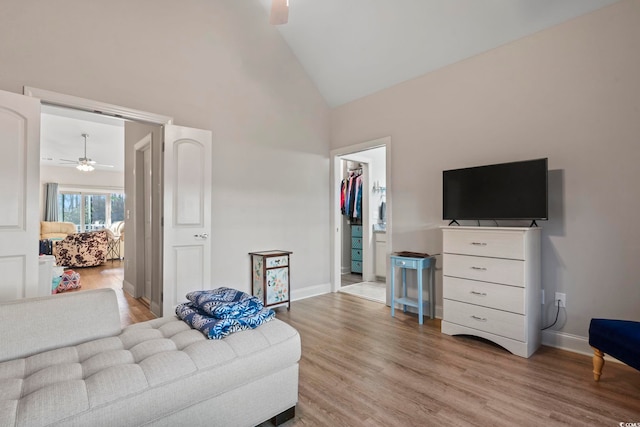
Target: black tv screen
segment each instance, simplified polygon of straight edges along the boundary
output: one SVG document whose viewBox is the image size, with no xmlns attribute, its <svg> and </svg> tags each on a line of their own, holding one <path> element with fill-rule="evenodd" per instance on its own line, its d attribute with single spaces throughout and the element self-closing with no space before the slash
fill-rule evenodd
<svg viewBox="0 0 640 427">
<path fill-rule="evenodd" d="M 548 158 L 481 166 L 443 171 L 443 220 L 525 220 L 548 219 Z"/>
</svg>

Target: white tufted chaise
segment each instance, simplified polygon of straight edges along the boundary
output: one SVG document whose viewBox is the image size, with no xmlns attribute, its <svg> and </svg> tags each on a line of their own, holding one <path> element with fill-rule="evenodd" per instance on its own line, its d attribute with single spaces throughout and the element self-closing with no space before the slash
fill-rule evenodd
<svg viewBox="0 0 640 427">
<path fill-rule="evenodd" d="M 209 340 L 173 315 L 133 325 L 121 330 L 116 294 L 111 288 L 0 303 L 0 426 L 131 426 L 148 425 L 179 426 L 254 426 L 272 418 L 278 423 L 292 417 L 297 400 L 300 339 L 297 331 L 285 323 L 275 319 L 255 329 L 235 333 L 221 340 Z"/>
</svg>

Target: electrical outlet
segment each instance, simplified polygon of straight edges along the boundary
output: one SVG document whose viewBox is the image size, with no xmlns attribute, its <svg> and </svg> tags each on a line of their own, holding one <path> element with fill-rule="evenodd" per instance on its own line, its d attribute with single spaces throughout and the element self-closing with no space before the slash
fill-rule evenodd
<svg viewBox="0 0 640 427">
<path fill-rule="evenodd" d="M 566 309 L 566 294 L 564 293 L 560 293 L 556 292 L 555 295 L 555 301 L 554 305 L 557 306 L 558 306 L 558 301 L 560 306 L 561 307 L 565 307 Z"/>
</svg>

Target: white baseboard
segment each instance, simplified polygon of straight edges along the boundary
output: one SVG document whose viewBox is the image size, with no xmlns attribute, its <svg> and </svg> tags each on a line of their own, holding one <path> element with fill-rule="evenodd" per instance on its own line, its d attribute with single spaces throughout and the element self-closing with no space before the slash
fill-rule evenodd
<svg viewBox="0 0 640 427">
<path fill-rule="evenodd" d="M 306 287 L 301 289 L 291 289 L 291 301 L 295 301 L 317 296 L 331 292 L 331 284 L 329 283 Z"/>
<path fill-rule="evenodd" d="M 584 337 L 551 330 L 542 331 L 542 344 L 545 345 L 585 355 L 593 355 L 593 351 L 588 343 L 588 339 Z"/>
<path fill-rule="evenodd" d="M 593 350 L 589 344 L 587 337 L 584 337 L 557 331 L 547 330 L 542 332 L 542 344 L 548 346 L 589 356 L 593 356 Z M 619 363 L 624 363 L 617 359 L 606 354 L 606 359 Z"/>
</svg>

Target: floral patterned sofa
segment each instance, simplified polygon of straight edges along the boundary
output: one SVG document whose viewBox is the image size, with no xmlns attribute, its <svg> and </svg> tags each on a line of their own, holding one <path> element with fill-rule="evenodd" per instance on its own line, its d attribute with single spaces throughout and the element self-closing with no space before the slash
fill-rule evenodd
<svg viewBox="0 0 640 427">
<path fill-rule="evenodd" d="M 89 232 L 77 233 L 69 235 L 62 240 L 54 243 L 53 248 L 53 254 L 56 259 L 56 264 L 60 266 L 71 267 L 87 267 L 101 265 L 107 261 L 107 251 L 109 238 L 106 230 Z"/>
</svg>

